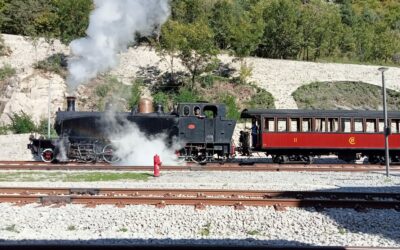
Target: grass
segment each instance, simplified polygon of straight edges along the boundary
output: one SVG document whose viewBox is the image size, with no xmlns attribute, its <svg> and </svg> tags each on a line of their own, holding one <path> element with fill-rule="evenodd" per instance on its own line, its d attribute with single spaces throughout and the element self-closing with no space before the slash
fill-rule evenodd
<svg viewBox="0 0 400 250">
<path fill-rule="evenodd" d="M 70 231 L 75 231 L 76 229 L 77 228 L 73 225 L 69 225 L 71 226 L 68 226 L 67 230 Z"/>
<path fill-rule="evenodd" d="M 14 224 L 11 225 L 6 227 L 5 230 L 11 232 L 18 233 L 20 232 L 16 229 L 16 225 Z"/>
<path fill-rule="evenodd" d="M 379 86 L 361 82 L 317 82 L 299 87 L 292 95 L 300 109 L 348 109 L 371 110 L 377 110 L 381 108 L 382 104 L 382 100 L 381 87 Z M 400 92 L 391 90 L 387 90 L 388 96 L 388 110 L 398 110 L 400 107 Z"/>
<path fill-rule="evenodd" d="M 253 230 L 245 232 L 249 235 L 253 236 L 260 235 L 260 232 L 257 230 Z"/>
<path fill-rule="evenodd" d="M 345 232 L 347 232 L 345 228 L 339 227 L 338 230 L 339 234 L 343 235 L 347 233 Z"/>
<path fill-rule="evenodd" d="M 128 231 L 128 229 L 124 227 L 122 228 L 121 228 L 117 231 L 120 232 L 124 232 L 124 233 Z"/>
<path fill-rule="evenodd" d="M 393 182 L 391 181 L 393 180 L 389 177 L 388 177 L 384 179 L 384 182 L 387 183 Z"/>
<path fill-rule="evenodd" d="M 3 67 L 0 68 L 0 81 L 2 81 L 11 77 L 15 75 L 16 74 L 16 70 L 9 65 L 8 64 L 4 64 Z"/>
<path fill-rule="evenodd" d="M 205 226 L 204 224 L 199 233 L 202 236 L 209 236 L 210 234 L 211 227 L 211 223 L 207 223 Z"/>
<path fill-rule="evenodd" d="M 147 181 L 151 175 L 146 173 L 118 173 L 94 172 L 86 173 L 46 172 L 33 172 L 5 172 L 0 175 L 0 182 L 10 182 L 14 181 L 25 182 L 55 181 L 66 182 L 87 182 L 110 181 L 126 180 L 141 181 Z"/>
</svg>

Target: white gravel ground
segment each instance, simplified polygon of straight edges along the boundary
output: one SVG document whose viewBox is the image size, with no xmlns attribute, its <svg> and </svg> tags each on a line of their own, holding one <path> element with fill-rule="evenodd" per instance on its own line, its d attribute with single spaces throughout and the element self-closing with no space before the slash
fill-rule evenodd
<svg viewBox="0 0 400 250">
<path fill-rule="evenodd" d="M 70 205 L 58 208 L 43 207 L 36 205 L 17 207 L 10 204 L 0 204 L 0 243 L 57 242 L 105 244 L 200 244 L 265 245 L 303 245 L 376 246 L 400 247 L 400 213 L 393 210 L 370 210 L 362 214 L 350 209 L 328 209 L 322 212 L 317 212 L 313 209 L 299 209 L 291 208 L 284 212 L 278 212 L 271 208 L 251 207 L 243 211 L 235 210 L 230 207 L 209 207 L 205 210 L 196 210 L 190 206 L 170 206 L 163 209 L 158 209 L 152 206 L 127 206 L 123 209 L 112 206 L 99 206 L 90 209 L 79 205 Z M 382 173 L 292 173 L 288 172 L 266 173 L 242 172 L 164 172 L 160 178 L 151 178 L 147 181 L 127 181 L 84 183 L 42 182 L 0 182 L 0 186 L 81 187 L 142 187 L 165 188 L 219 188 L 242 189 L 312 190 L 327 189 L 346 191 L 355 191 L 400 192 L 400 174 L 395 174 L 389 179 Z"/>
<path fill-rule="evenodd" d="M 61 182 L 47 181 L 44 174 L 41 182 L 0 182 L 0 186 L 4 187 L 9 186 L 52 187 L 83 187 L 126 188 L 199 188 L 247 189 L 259 189 L 264 190 L 268 189 L 277 190 L 311 190 L 328 189 L 345 191 L 400 192 L 400 172 L 393 173 L 388 179 L 383 172 L 369 173 L 320 172 L 235 172 L 217 171 L 213 172 L 191 171 L 161 172 L 161 177 L 158 178 L 150 177 L 148 181 L 120 181 L 98 182 Z M 94 173 L 90 171 L 59 171 L 55 172 L 49 172 L 66 175 L 74 173 Z M 18 171 L 0 171 L 0 173 L 14 173 Z M 26 174 L 28 171 L 19 171 Z M 151 174 L 153 172 L 144 172 Z"/>
</svg>

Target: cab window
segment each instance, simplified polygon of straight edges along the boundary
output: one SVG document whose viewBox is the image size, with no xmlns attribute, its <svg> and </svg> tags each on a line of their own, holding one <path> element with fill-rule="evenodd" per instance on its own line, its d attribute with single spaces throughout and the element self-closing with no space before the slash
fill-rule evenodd
<svg viewBox="0 0 400 250">
<path fill-rule="evenodd" d="M 190 114 L 190 110 L 189 106 L 184 106 L 183 111 L 184 116 L 188 116 Z"/>
</svg>

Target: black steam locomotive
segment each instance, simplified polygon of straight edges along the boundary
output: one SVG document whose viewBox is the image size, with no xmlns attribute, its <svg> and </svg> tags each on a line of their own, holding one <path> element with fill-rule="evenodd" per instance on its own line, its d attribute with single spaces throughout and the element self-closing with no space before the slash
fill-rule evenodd
<svg viewBox="0 0 400 250">
<path fill-rule="evenodd" d="M 111 163 L 119 161 L 115 146 L 112 142 L 111 137 L 115 133 L 114 129 L 128 124 L 134 124 L 144 135 L 153 136 L 159 134 L 165 135 L 167 144 L 171 145 L 175 142 L 179 142 L 183 147 L 176 152 L 181 159 L 202 163 L 217 158 L 223 159 L 229 158 L 233 151 L 231 141 L 236 121 L 227 119 L 225 106 L 220 104 L 200 103 L 179 103 L 172 113 L 164 113 L 162 106 L 158 104 L 155 111 L 152 102 L 144 98 L 138 106 L 130 112 L 116 113 L 111 111 L 99 112 L 75 112 L 75 98 L 69 97 L 66 111 L 57 111 L 54 127 L 59 137 L 54 139 L 35 138 L 31 135 L 29 147 L 34 155 L 46 162 L 74 160 L 84 162 L 105 161 Z M 112 113 L 113 120 L 107 118 Z"/>
</svg>

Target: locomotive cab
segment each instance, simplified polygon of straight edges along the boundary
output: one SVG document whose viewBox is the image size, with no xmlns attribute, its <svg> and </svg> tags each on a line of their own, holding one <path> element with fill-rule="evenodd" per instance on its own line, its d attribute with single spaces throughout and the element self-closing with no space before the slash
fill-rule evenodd
<svg viewBox="0 0 400 250">
<path fill-rule="evenodd" d="M 234 152 L 231 152 L 231 140 L 236 122 L 237 121 L 226 119 L 226 113 L 225 106 L 221 104 L 199 103 L 182 103 L 178 105 L 179 123 L 179 140 L 186 144 L 185 148 L 180 152 L 182 157 L 200 163 L 209 161 L 217 156 L 217 158 L 227 158 Z"/>
</svg>

